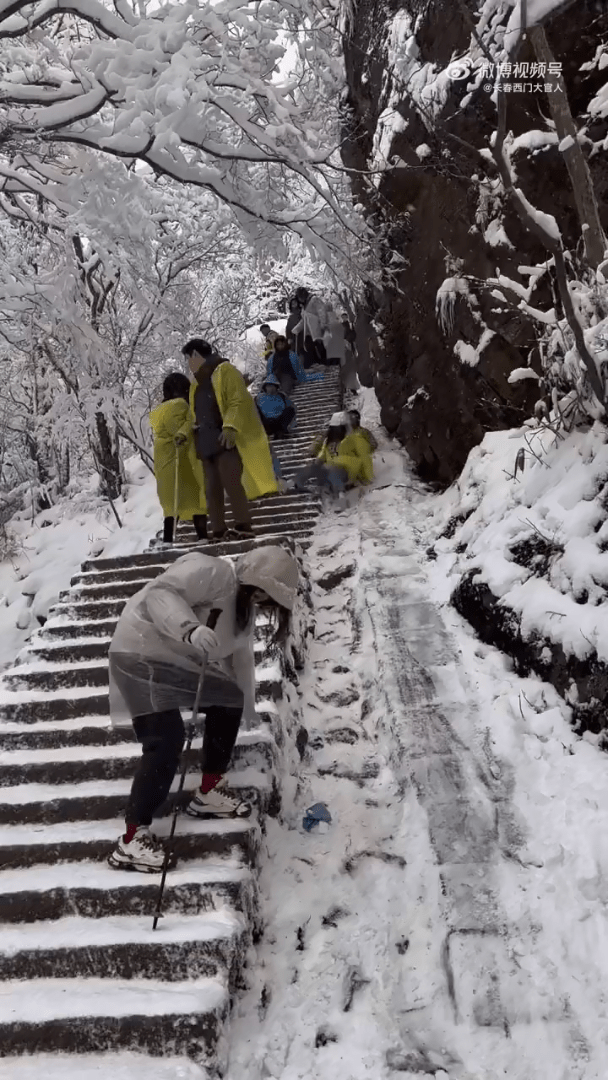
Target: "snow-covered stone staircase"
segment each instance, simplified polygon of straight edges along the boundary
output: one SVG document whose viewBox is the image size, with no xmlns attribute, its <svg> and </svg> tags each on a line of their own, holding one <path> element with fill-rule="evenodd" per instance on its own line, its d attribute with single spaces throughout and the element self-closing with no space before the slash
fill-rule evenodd
<svg viewBox="0 0 608 1080">
<path fill-rule="evenodd" d="M 257 730 L 241 732 L 231 766 L 230 784 L 253 800 L 258 814 L 249 821 L 199 822 L 181 816 L 177 832 L 178 867 L 168 875 L 163 918 L 155 934 L 151 930 L 159 878 L 109 869 L 105 859 L 122 828 L 121 816 L 139 748 L 130 730 L 109 728 L 107 647 L 125 600 L 197 541 L 190 525 L 183 524 L 173 548 L 151 550 L 136 556 L 88 561 L 0 685 L 0 1055 L 4 1058 L 1 1076 L 11 1079 L 11 1058 L 44 1053 L 84 1055 L 126 1051 L 156 1057 L 187 1057 L 206 1065 L 212 1075 L 222 1075 L 226 1057 L 225 1025 L 232 997 L 241 982 L 247 947 L 262 927 L 255 877 L 264 815 L 279 813 L 278 748 L 282 740 L 280 709 L 284 668 L 279 655 L 266 643 L 264 625 L 256 627 Z M 253 510 L 256 541 L 198 547 L 213 554 L 235 555 L 257 544 L 287 541 L 306 547 L 321 505 L 315 496 L 291 494 L 258 501 Z M 341 404 L 337 370 L 331 370 L 323 381 L 297 388 L 293 396 L 298 409 L 298 433 L 274 444 L 287 479 L 306 460 L 309 442 Z M 155 828 L 161 836 L 169 831 L 170 797 Z M 197 768 L 196 740 L 189 765 L 192 789 Z"/>
</svg>

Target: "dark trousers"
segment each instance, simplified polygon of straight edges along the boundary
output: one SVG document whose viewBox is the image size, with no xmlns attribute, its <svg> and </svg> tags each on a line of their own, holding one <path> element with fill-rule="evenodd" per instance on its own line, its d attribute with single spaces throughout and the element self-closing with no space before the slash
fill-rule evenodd
<svg viewBox="0 0 608 1080">
<path fill-rule="evenodd" d="M 198 539 L 207 539 L 207 515 L 194 515 L 192 519 L 197 535 Z M 163 541 L 169 543 L 173 542 L 174 534 L 174 517 L 164 517 Z"/>
<path fill-rule="evenodd" d="M 348 481 L 348 472 L 343 466 L 326 465 L 319 461 L 315 461 L 299 469 L 294 478 L 294 487 L 299 489 L 311 481 L 329 489 L 335 494 L 344 490 L 345 485 Z"/>
<path fill-rule="evenodd" d="M 287 406 L 283 412 L 279 417 L 268 418 L 263 416 L 261 417 L 263 426 L 268 435 L 277 435 L 284 434 L 295 417 L 295 408 L 292 406 Z"/>
<path fill-rule="evenodd" d="M 296 379 L 292 369 L 292 371 L 287 373 L 285 372 L 278 375 L 280 391 L 288 397 L 291 395 L 296 385 Z"/>
<path fill-rule="evenodd" d="M 306 370 L 320 361 L 315 349 L 313 340 L 310 335 L 306 335 L 301 353 L 303 366 Z"/>
<path fill-rule="evenodd" d="M 225 531 L 225 495 L 227 495 L 233 515 L 235 525 L 245 525 L 251 529 L 252 521 L 247 497 L 242 484 L 242 462 L 238 449 L 224 450 L 212 458 L 202 459 L 209 520 L 214 535 Z"/>
<path fill-rule="evenodd" d="M 156 811 L 165 802 L 178 767 L 185 736 L 185 730 L 180 710 L 176 708 L 140 716 L 133 718 L 133 725 L 138 740 L 142 745 L 142 755 L 137 766 L 125 815 L 126 824 L 149 826 Z M 203 744 L 201 755 L 201 768 L 204 773 L 223 774 L 227 769 L 238 733 L 242 709 L 222 706 L 208 706 L 205 711 L 206 717 Z"/>
</svg>

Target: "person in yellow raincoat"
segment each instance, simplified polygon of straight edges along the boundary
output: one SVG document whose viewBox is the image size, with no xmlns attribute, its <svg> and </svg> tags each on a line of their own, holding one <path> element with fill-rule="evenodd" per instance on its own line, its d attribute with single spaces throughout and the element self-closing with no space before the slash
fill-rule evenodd
<svg viewBox="0 0 608 1080">
<path fill-rule="evenodd" d="M 241 374 L 234 365 L 218 356 L 209 343 L 201 339 L 192 339 L 182 348 L 194 377 L 190 392 L 190 403 L 194 427 L 194 442 L 196 453 L 202 464 L 210 525 L 214 541 L 225 539 L 247 539 L 253 537 L 252 520 L 248 501 L 278 491 L 267 437 L 252 397 Z M 227 531 L 225 517 L 225 498 L 227 494 L 234 519 L 234 527 Z"/>
<path fill-rule="evenodd" d="M 163 543 L 172 543 L 174 538 L 176 499 L 177 494 L 177 517 L 183 520 L 192 520 L 199 539 L 207 539 L 207 520 L 203 472 L 195 452 L 189 403 L 190 381 L 184 373 L 174 372 L 166 377 L 163 384 L 163 403 L 151 411 L 149 419 L 154 435 L 154 469 L 157 485 L 157 491 L 164 517 Z M 177 493 L 175 488 L 177 458 Z"/>
<path fill-rule="evenodd" d="M 292 490 L 300 490 L 312 482 L 328 488 L 335 494 L 343 490 L 347 483 L 369 483 L 373 478 L 373 466 L 369 443 L 360 430 L 349 431 L 349 420 L 346 412 L 339 412 L 332 415 L 326 437 L 316 436 L 310 451 L 315 457 L 315 461 L 299 470 L 289 486 Z"/>
</svg>

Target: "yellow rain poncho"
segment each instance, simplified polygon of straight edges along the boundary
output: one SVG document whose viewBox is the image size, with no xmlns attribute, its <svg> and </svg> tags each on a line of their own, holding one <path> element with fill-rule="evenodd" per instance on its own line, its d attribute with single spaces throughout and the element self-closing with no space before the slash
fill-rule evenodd
<svg viewBox="0 0 608 1080">
<path fill-rule="evenodd" d="M 230 362 L 221 362 L 210 376 L 224 427 L 233 428 L 236 432 L 236 445 L 243 463 L 242 483 L 248 499 L 252 500 L 266 494 L 277 492 L 278 488 L 272 462 L 268 440 L 254 402 L 239 371 Z M 190 396 L 191 416 L 195 418 L 194 400 L 198 384 L 195 380 L 191 387 Z"/>
<path fill-rule="evenodd" d="M 191 520 L 194 515 L 207 514 L 202 467 L 196 456 L 192 432 L 192 422 L 188 404 L 182 397 L 164 402 L 151 411 L 149 419 L 154 435 L 154 469 L 159 500 L 165 517 L 174 516 L 176 452 L 179 454 L 178 482 L 178 517 L 183 520 Z M 174 441 L 176 435 L 185 436 L 187 441 L 177 448 Z"/>
<path fill-rule="evenodd" d="M 358 482 L 367 483 L 373 479 L 373 466 L 369 442 L 359 428 L 349 433 L 339 444 L 335 454 L 331 453 L 325 441 L 317 456 L 319 460 L 328 465 L 344 467 L 347 471 L 350 483 Z"/>
</svg>

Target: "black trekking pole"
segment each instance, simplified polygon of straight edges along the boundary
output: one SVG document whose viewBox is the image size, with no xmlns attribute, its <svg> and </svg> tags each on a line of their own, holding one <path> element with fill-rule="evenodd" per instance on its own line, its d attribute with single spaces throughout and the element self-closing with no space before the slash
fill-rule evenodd
<svg viewBox="0 0 608 1080">
<path fill-rule="evenodd" d="M 176 794 L 172 824 L 168 840 L 166 844 L 161 878 L 156 909 L 154 914 L 152 930 L 156 930 L 158 922 L 162 915 L 162 904 L 166 879 L 179 810 L 179 799 L 184 786 L 188 765 L 188 757 L 196 730 L 199 709 L 207 663 L 205 658 L 199 677 L 185 749 L 183 753 L 184 761 L 178 789 Z M 222 609 L 212 608 L 206 621 L 205 625 L 211 629 L 215 628 Z"/>
</svg>

